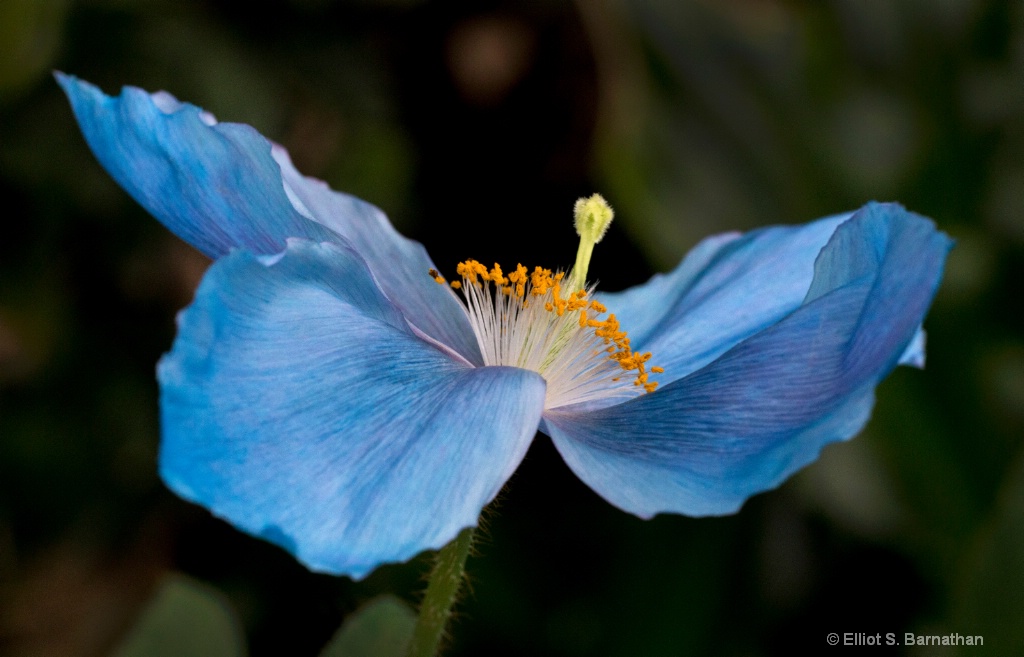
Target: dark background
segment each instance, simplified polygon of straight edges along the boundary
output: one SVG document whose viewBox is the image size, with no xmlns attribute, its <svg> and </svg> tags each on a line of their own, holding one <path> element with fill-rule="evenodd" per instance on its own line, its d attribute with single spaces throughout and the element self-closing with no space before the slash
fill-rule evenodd
<svg viewBox="0 0 1024 657">
<path fill-rule="evenodd" d="M 123 83 L 169 91 L 227 120 L 249 123 L 289 148 L 299 169 L 383 207 L 401 231 L 421 241 L 448 276 L 462 258 L 567 267 L 575 256 L 570 206 L 577 197 L 601 190 L 619 212 L 608 238 L 597 248 L 591 272 L 606 290 L 622 289 L 672 266 L 704 235 L 777 223 L 798 223 L 877 200 L 897 200 L 930 217 L 958 241 L 929 319 L 926 371 L 899 369 L 880 387 L 874 419 L 857 440 L 825 449 L 821 459 L 778 490 L 755 497 L 733 518 L 640 520 L 609 506 L 577 480 L 542 436 L 490 511 L 453 634 L 449 655 L 788 655 L 800 645 L 828 655 L 827 632 L 984 635 L 982 649 L 903 648 L 906 655 L 1024 654 L 1024 217 L 1024 4 L 1015 1 L 923 0 L 561 2 L 293 1 L 264 5 L 223 0 L 4 0 L 0 7 L 0 408 L 0 654 L 37 657 L 106 655 L 116 647 L 167 573 L 177 571 L 213 586 L 238 616 L 252 656 L 316 655 L 347 614 L 383 591 L 415 601 L 428 559 L 381 568 L 363 582 L 310 574 L 279 549 L 242 534 L 166 492 L 154 472 L 158 438 L 155 363 L 174 338 L 174 314 L 187 303 L 208 262 L 149 218 L 95 164 L 49 71 L 63 69 L 115 93 Z"/>
</svg>

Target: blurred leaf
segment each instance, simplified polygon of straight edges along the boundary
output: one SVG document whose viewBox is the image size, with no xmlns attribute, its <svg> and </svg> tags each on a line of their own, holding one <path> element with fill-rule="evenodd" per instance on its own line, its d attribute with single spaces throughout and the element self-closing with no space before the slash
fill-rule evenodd
<svg viewBox="0 0 1024 657">
<path fill-rule="evenodd" d="M 687 249 L 709 233 L 812 217 L 813 197 L 821 191 L 824 170 L 814 162 L 808 134 L 816 124 L 805 116 L 808 93 L 795 56 L 803 39 L 803 16 L 782 3 L 711 3 L 658 1 L 647 3 L 581 3 L 597 51 L 603 55 L 605 98 L 596 138 L 602 189 L 606 188 L 624 224 L 647 255 L 659 267 L 673 266 Z"/>
<path fill-rule="evenodd" d="M 349 617 L 321 654 L 321 657 L 399 657 L 404 655 L 416 621 L 415 613 L 402 601 L 392 596 L 386 595 L 374 599 L 359 609 L 356 613 Z"/>
<path fill-rule="evenodd" d="M 49 70 L 57 53 L 68 3 L 64 0 L 4 0 L 0 5 L 0 93 L 15 91 Z"/>
<path fill-rule="evenodd" d="M 115 657 L 227 657 L 245 655 L 245 650 L 239 622 L 233 610 L 218 592 L 205 584 L 180 575 L 169 575 L 119 649 L 113 653 Z"/>
<path fill-rule="evenodd" d="M 950 630 L 966 635 L 980 635 L 992 642 L 990 649 L 1006 654 L 1017 653 L 1024 645 L 1024 523 L 1020 522 L 1024 515 L 1024 454 L 1021 454 L 1005 479 L 1003 489 L 988 524 L 982 527 L 975 538 L 972 550 L 968 552 L 960 574 L 960 588 L 951 598 L 957 602 L 953 612 Z"/>
<path fill-rule="evenodd" d="M 365 120 L 352 128 L 344 145 L 343 157 L 337 157 L 335 165 L 330 171 L 331 181 L 337 189 L 343 189 L 359 197 L 369 199 L 385 208 L 391 216 L 392 221 L 401 225 L 400 220 L 405 213 L 413 177 L 413 158 L 410 146 L 400 126 L 389 122 L 385 119 Z"/>
</svg>

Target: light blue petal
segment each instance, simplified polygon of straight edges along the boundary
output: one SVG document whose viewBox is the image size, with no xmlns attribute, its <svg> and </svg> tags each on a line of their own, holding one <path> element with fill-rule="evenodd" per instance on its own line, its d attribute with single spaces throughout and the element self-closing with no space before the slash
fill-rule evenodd
<svg viewBox="0 0 1024 657">
<path fill-rule="evenodd" d="M 899 360 L 899 364 L 923 369 L 925 365 L 925 357 L 926 335 L 923 328 L 919 328 L 914 338 L 908 346 L 906 350 Z"/>
<path fill-rule="evenodd" d="M 383 291 L 423 333 L 453 349 L 474 365 L 483 361 L 463 307 L 448 286 L 438 285 L 427 273 L 434 266 L 421 245 L 400 235 L 379 209 L 354 197 L 331 191 L 325 183 L 299 175 L 283 148 L 272 144 L 250 126 L 217 122 L 212 115 L 163 91 L 152 94 L 126 86 L 119 97 L 108 97 L 91 84 L 57 72 L 57 79 L 69 98 L 87 141 L 102 165 L 126 191 L 174 233 L 210 257 L 217 258 L 240 246 L 261 255 L 280 252 L 290 236 L 322 241 L 349 241 L 366 261 Z"/>
<path fill-rule="evenodd" d="M 381 294 L 362 260 L 346 246 L 291 240 L 284 255 L 258 257 L 239 250 L 212 265 L 192 304 L 179 318 L 179 334 L 172 351 L 159 364 L 162 415 L 161 474 L 170 488 L 244 530 L 285 547 L 312 570 L 362 577 L 381 563 L 405 560 L 425 549 L 441 547 L 465 527 L 475 525 L 480 512 L 514 471 L 535 434 L 544 403 L 545 383 L 537 373 L 506 367 L 473 368 L 417 337 L 397 309 Z"/>
<path fill-rule="evenodd" d="M 600 294 L 601 299 L 629 334 L 634 350 L 653 353 L 651 363 L 665 368 L 666 372 L 656 378 L 663 384 L 678 379 L 704 366 L 741 341 L 775 323 L 801 305 L 811 283 L 816 258 L 839 224 L 848 218 L 850 214 L 822 219 L 802 226 L 779 226 L 756 230 L 741 236 L 735 232 L 704 239 L 671 273 L 655 276 L 646 283 L 620 293 Z"/>
<path fill-rule="evenodd" d="M 645 518 L 662 511 L 706 516 L 734 512 L 750 495 L 776 486 L 792 473 L 816 458 L 823 445 L 853 436 L 869 418 L 875 385 L 890 372 L 912 344 L 937 288 L 951 241 L 929 221 L 893 205 L 870 204 L 838 228 L 817 260 L 805 304 L 777 323 L 736 345 L 707 366 L 648 395 L 590 413 L 547 412 L 542 426 L 577 475 L 613 504 Z"/>
<path fill-rule="evenodd" d="M 420 330 L 458 352 L 474 365 L 482 365 L 483 359 L 463 305 L 448 285 L 439 284 L 427 273 L 436 267 L 422 245 L 399 234 L 380 209 L 353 196 L 332 190 L 322 181 L 302 176 L 294 167 L 285 149 L 275 145 L 274 156 L 280 166 L 286 190 L 300 212 L 325 225 L 347 240 L 368 264 L 379 286 Z"/>
<path fill-rule="evenodd" d="M 281 252 L 288 237 L 304 237 L 320 241 L 334 238 L 331 231 L 301 215 L 291 204 L 282 185 L 280 169 L 271 154 L 271 144 L 246 124 L 218 123 L 211 115 L 164 92 L 152 95 L 133 87 L 125 87 L 119 97 L 109 97 L 92 84 L 57 72 L 56 77 L 68 98 L 87 142 L 101 164 L 128 193 L 166 227 L 211 258 L 218 258 L 238 246 L 260 254 Z"/>
</svg>

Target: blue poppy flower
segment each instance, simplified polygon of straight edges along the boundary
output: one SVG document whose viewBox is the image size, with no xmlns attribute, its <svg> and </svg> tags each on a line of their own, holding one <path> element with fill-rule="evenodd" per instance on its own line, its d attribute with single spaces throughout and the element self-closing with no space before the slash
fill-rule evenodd
<svg viewBox="0 0 1024 657">
<path fill-rule="evenodd" d="M 137 201 L 177 235 L 213 259 L 191 305 L 180 314 L 177 339 L 158 366 L 162 431 L 159 470 L 168 487 L 242 529 L 284 546 L 311 569 L 361 578 L 381 563 L 405 560 L 425 549 L 441 547 L 477 519 L 518 465 L 538 430 L 548 435 L 571 469 L 610 504 L 645 518 L 664 512 L 701 516 L 733 513 L 754 493 L 770 489 L 816 458 L 824 445 L 854 436 L 869 419 L 876 385 L 899 363 L 923 364 L 922 322 L 937 288 L 951 241 L 929 221 L 894 204 L 871 203 L 853 213 L 808 223 L 712 237 L 700 243 L 675 270 L 622 293 L 599 295 L 584 285 L 577 290 L 551 271 L 488 269 L 470 261 L 459 266 L 462 280 L 446 286 L 422 246 L 398 234 L 378 208 L 297 173 L 285 152 L 248 126 L 226 123 L 163 92 L 152 95 L 131 86 L 112 98 L 85 82 L 58 73 L 87 141 L 102 165 Z"/>
</svg>

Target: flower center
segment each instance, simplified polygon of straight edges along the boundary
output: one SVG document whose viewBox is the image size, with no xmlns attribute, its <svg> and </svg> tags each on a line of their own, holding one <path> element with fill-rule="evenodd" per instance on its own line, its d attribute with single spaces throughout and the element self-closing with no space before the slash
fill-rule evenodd
<svg viewBox="0 0 1024 657">
<path fill-rule="evenodd" d="M 462 280 L 450 282 L 451 287 L 463 293 L 470 321 L 486 365 L 514 366 L 538 372 L 547 382 L 546 408 L 633 396 L 654 391 L 658 384 L 649 380 L 650 373 L 663 373 L 660 367 L 646 367 L 652 354 L 633 352 L 626 332 L 621 330 L 615 315 L 609 314 L 604 305 L 592 298 L 593 286 L 587 287 L 584 281 L 593 246 L 600 238 L 611 219 L 611 208 L 597 195 L 576 203 L 577 228 L 581 236 L 581 245 L 576 264 L 567 281 L 564 273 L 537 267 L 530 273 L 521 263 L 506 275 L 497 263 L 490 269 L 475 260 L 466 260 L 458 265 L 457 271 Z M 581 206 L 585 203 L 606 208 L 604 224 L 594 240 L 594 231 L 580 230 Z M 441 285 L 446 280 L 432 269 L 429 274 Z"/>
</svg>

